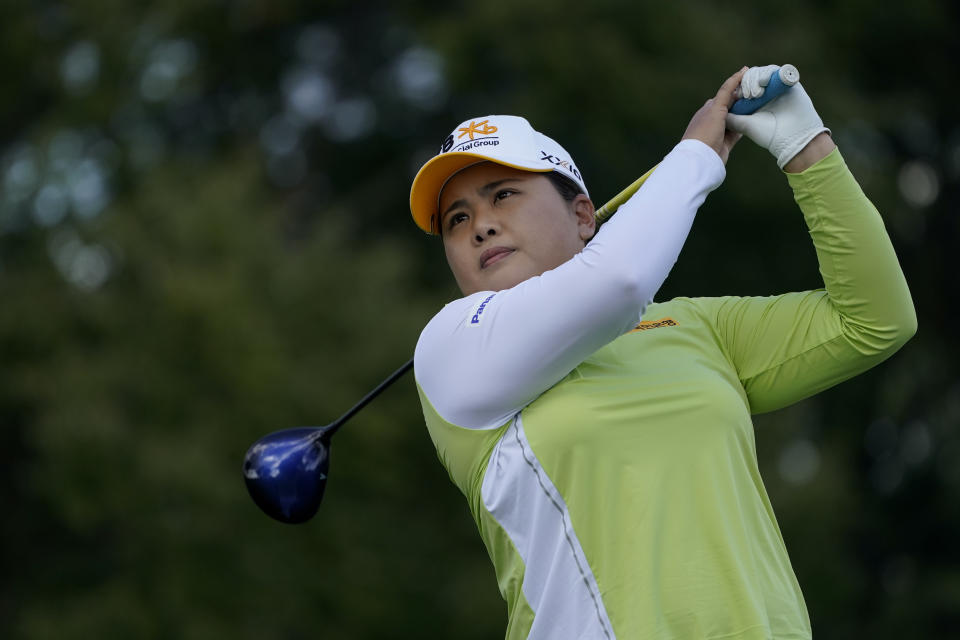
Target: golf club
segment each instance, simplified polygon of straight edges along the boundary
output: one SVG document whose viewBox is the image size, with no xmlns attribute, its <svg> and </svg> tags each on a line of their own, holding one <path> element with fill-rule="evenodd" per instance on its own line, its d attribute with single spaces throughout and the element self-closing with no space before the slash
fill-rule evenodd
<svg viewBox="0 0 960 640">
<path fill-rule="evenodd" d="M 319 427 L 297 427 L 274 432 L 258 440 L 248 450 L 243 461 L 243 473 L 248 491 L 256 504 L 269 516 L 284 523 L 294 524 L 306 522 L 316 513 L 323 498 L 329 469 L 331 438 L 343 424 L 413 367 L 412 357 L 333 423 Z M 777 74 L 773 74 L 764 95 L 752 100 L 739 99 L 731 108 L 730 112 L 748 115 L 787 90 L 799 80 L 799 74 L 793 65 L 784 65 Z M 657 167 L 653 167 L 595 212 L 598 224 L 607 219 L 636 192 Z"/>
</svg>

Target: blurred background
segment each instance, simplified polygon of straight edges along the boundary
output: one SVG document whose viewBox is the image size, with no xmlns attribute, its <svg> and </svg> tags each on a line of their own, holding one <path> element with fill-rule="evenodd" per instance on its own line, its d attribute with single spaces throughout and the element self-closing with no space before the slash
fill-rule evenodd
<svg viewBox="0 0 960 640">
<path fill-rule="evenodd" d="M 410 180 L 455 124 L 473 115 L 519 113 L 572 151 L 599 205 L 659 160 L 680 137 L 690 116 L 730 73 L 745 64 L 793 63 L 856 176 L 883 214 L 916 299 L 920 332 L 899 353 L 875 370 L 795 406 L 755 419 L 759 461 L 819 639 L 960 637 L 960 345 L 955 321 L 960 293 L 960 146 L 955 63 L 960 57 L 957 3 L 929 0 L 879 7 L 873 2 L 738 3 L 737 11 L 702 2 L 395 2 L 8 0 L 0 4 L 0 632 L 2 638 L 502 638 L 506 617 L 491 567 L 463 499 L 440 467 L 422 421 L 412 377 L 400 381 L 338 434 L 325 502 L 311 523 L 292 527 L 270 521 L 248 499 L 239 468 L 245 450 L 257 437 L 282 427 L 329 423 L 410 356 L 425 321 L 457 294 L 437 240 L 419 233 L 406 209 Z M 731 158 L 726 182 L 705 204 L 678 264 L 659 296 L 762 295 L 819 287 L 815 255 L 785 179 L 767 154 L 744 139 Z"/>
</svg>

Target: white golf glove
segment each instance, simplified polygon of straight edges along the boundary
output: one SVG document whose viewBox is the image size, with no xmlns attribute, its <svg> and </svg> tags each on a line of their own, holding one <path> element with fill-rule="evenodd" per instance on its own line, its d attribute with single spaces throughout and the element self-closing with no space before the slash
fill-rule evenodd
<svg viewBox="0 0 960 640">
<path fill-rule="evenodd" d="M 831 132 L 824 125 L 802 85 L 798 82 L 791 89 L 750 115 L 727 114 L 726 119 L 727 128 L 743 134 L 760 146 L 766 148 L 777 160 L 778 165 L 781 169 L 794 157 L 820 132 Z M 772 74 L 778 72 L 779 66 L 770 65 L 761 67 L 751 67 L 743 76 L 740 87 L 742 98 L 757 98 L 763 94 Z"/>
</svg>

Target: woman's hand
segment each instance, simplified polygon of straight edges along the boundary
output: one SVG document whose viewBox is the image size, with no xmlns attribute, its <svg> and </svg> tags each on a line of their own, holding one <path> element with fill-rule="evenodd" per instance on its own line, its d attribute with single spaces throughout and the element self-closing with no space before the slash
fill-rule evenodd
<svg viewBox="0 0 960 640">
<path fill-rule="evenodd" d="M 743 75 L 748 67 L 743 67 L 723 83 L 714 98 L 708 100 L 694 115 L 681 139 L 697 139 L 714 149 L 725 165 L 728 159 L 730 151 L 743 134 L 726 129 L 726 117 L 729 109 L 736 99 L 735 90 L 740 84 Z"/>
<path fill-rule="evenodd" d="M 797 82 L 786 92 L 750 115 L 729 114 L 726 119 L 729 128 L 740 132 L 770 152 L 777 160 L 778 166 L 789 173 L 802 171 L 829 153 L 835 147 L 823 122 L 801 83 Z M 741 92 L 745 97 L 756 98 L 763 94 L 773 74 L 778 72 L 779 67 L 774 64 L 761 67 L 752 67 L 744 75 L 741 81 Z"/>
</svg>

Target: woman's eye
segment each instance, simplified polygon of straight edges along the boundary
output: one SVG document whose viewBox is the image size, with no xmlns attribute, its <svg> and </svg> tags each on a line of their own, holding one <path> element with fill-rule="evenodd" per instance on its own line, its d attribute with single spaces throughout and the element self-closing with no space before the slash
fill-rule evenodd
<svg viewBox="0 0 960 640">
<path fill-rule="evenodd" d="M 452 228 L 458 224 L 466 220 L 468 216 L 464 213 L 455 213 L 450 216 L 448 223 L 448 228 Z"/>
<path fill-rule="evenodd" d="M 504 189 L 499 191 L 495 193 L 495 200 L 498 201 L 503 199 L 515 193 L 515 191 L 508 189 Z"/>
</svg>

